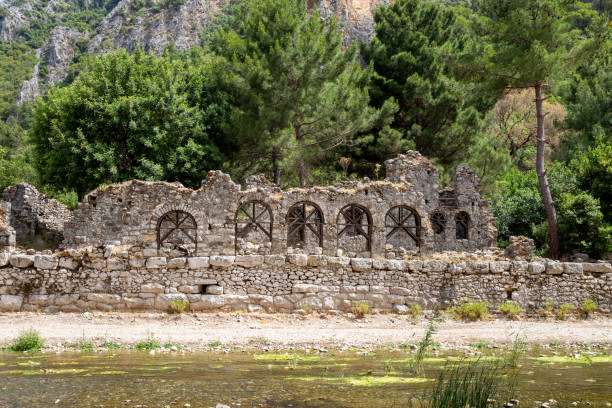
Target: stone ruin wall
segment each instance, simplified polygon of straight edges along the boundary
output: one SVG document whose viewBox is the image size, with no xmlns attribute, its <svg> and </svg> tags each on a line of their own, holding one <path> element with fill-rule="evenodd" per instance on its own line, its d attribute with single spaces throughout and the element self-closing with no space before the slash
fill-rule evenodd
<svg viewBox="0 0 612 408">
<path fill-rule="evenodd" d="M 561 263 L 533 257 L 533 243 L 524 239 L 514 239 L 505 254 L 494 246 L 496 235 L 493 217 L 485 200 L 480 198 L 477 177 L 467 167 L 458 167 L 453 188 L 439 192 L 437 168 L 415 151 L 386 162 L 387 178 L 382 181 L 347 182 L 331 186 L 283 191 L 259 176 L 248 178 L 245 191 L 222 172 L 211 172 L 198 191 L 174 183 L 133 181 L 99 188 L 89 194 L 64 223 L 64 248 L 55 252 L 15 249 L 7 216 L 11 206 L 4 202 L 0 220 L 0 240 L 7 235 L 5 250 L 0 252 L 0 311 L 80 312 L 89 310 L 118 311 L 169 310 L 171 300 L 184 299 L 190 311 L 237 310 L 279 312 L 318 310 L 330 313 L 350 312 L 354 300 L 367 301 L 373 312 L 406 312 L 411 304 L 438 309 L 468 299 L 488 301 L 494 306 L 511 298 L 533 313 L 550 300 L 556 305 L 567 302 L 578 304 L 587 299 L 595 300 L 603 312 L 611 312 L 612 265 L 608 263 Z M 440 218 L 445 222 L 441 231 Z"/>
<path fill-rule="evenodd" d="M 73 216 L 66 206 L 62 204 L 58 201 L 47 197 L 41 193 L 32 185 L 25 183 L 19 183 L 5 189 L 2 196 L 3 201 L 9 204 L 9 221 L 11 226 L 15 231 L 17 241 L 22 241 L 34 238 L 36 236 L 43 236 L 44 241 L 52 241 L 56 244 L 60 244 L 63 239 L 64 224 Z"/>
<path fill-rule="evenodd" d="M 586 299 L 594 300 L 602 312 L 611 312 L 612 266 L 608 263 L 563 263 L 538 259 L 527 260 L 508 260 L 501 253 L 487 252 L 459 255 L 453 259 L 441 253 L 439 258 L 405 260 L 339 257 L 323 255 L 290 254 L 286 255 L 242 255 L 199 257 L 152 256 L 143 246 L 109 246 L 103 247 L 87 247 L 50 254 L 32 254 L 0 252 L 0 311 L 80 312 L 97 310 L 106 311 L 168 311 L 172 300 L 181 299 L 187 302 L 188 311 L 244 311 L 289 312 L 315 310 L 330 313 L 349 313 L 354 301 L 367 301 L 372 312 L 408 313 L 409 305 L 418 304 L 431 309 L 440 308 L 469 299 L 490 302 L 493 308 L 510 298 L 530 312 L 536 312 L 550 300 L 556 306 L 566 302 L 580 305 Z"/>
<path fill-rule="evenodd" d="M 199 190 L 191 190 L 177 183 L 131 181 L 96 189 L 87 195 L 64 228 L 65 245 L 71 247 L 86 245 L 142 245 L 163 255 L 180 252 L 184 255 L 199 256 L 247 254 L 284 254 L 293 249 L 309 254 L 316 254 L 396 258 L 447 250 L 467 251 L 496 246 L 494 219 L 486 201 L 479 196 L 479 180 L 468 167 L 459 167 L 455 176 L 456 186 L 450 191 L 451 199 L 439 200 L 437 168 L 415 151 L 386 162 L 387 178 L 381 181 L 346 182 L 327 187 L 297 188 L 283 191 L 260 176 L 248 178 L 244 191 L 223 172 L 211 171 Z M 179 211 L 181 220 L 188 215 L 187 230 L 176 232 L 160 243 L 159 225 L 165 215 L 172 217 Z M 431 219 L 433 214 L 440 214 L 445 222 L 443 231 L 434 232 Z M 460 214 L 464 215 L 466 230 L 463 239 L 458 239 L 456 218 Z M 291 221 L 296 218 L 310 224 L 296 230 Z"/>
</svg>

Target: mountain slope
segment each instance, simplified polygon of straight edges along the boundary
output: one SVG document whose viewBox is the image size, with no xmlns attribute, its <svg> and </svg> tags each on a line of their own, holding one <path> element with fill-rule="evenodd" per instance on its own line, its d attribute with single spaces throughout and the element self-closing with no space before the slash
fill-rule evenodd
<svg viewBox="0 0 612 408">
<path fill-rule="evenodd" d="M 0 95 L 5 105 L 15 102 L 21 104 L 32 101 L 48 87 L 64 80 L 72 63 L 90 53 L 97 53 L 119 48 L 124 48 L 131 52 L 139 47 L 157 54 L 161 53 L 170 44 L 181 50 L 188 49 L 201 43 L 200 35 L 223 11 L 229 0 L 119 0 L 32 0 L 0 0 L 0 52 L 18 54 L 14 59 L 25 61 L 16 84 L 14 77 L 7 81 L 7 91 Z M 313 7 L 318 7 L 322 17 L 335 16 L 341 24 L 347 43 L 356 39 L 367 41 L 374 32 L 373 13 L 380 4 L 386 4 L 391 0 L 319 0 L 311 2 Z M 7 64 L 0 64 L 0 71 L 8 69 Z"/>
</svg>

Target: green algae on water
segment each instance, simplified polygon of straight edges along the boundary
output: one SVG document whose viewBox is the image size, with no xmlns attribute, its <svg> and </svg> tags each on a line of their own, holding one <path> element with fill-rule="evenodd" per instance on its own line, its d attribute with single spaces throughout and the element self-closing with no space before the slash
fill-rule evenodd
<svg viewBox="0 0 612 408">
<path fill-rule="evenodd" d="M 283 353 L 285 354 L 257 354 L 252 357 L 257 360 L 272 361 L 283 361 L 296 359 L 300 361 L 318 361 L 322 360 L 322 356 L 308 355 Z"/>
<path fill-rule="evenodd" d="M 393 384 L 415 384 L 427 382 L 433 380 L 428 378 L 412 377 L 382 376 L 378 377 L 374 376 L 362 376 L 358 377 L 287 377 L 286 380 L 293 380 L 311 382 L 318 382 L 316 381 L 326 382 L 334 384 L 343 384 L 364 387 L 371 387 L 388 385 Z"/>
</svg>

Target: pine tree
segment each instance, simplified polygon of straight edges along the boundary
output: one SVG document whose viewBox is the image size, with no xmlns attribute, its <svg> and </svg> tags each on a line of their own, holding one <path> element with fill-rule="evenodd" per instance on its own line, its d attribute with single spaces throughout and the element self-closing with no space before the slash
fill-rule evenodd
<svg viewBox="0 0 612 408">
<path fill-rule="evenodd" d="M 342 34 L 335 19 L 322 20 L 317 11 L 308 12 L 306 2 L 302 0 L 246 0 L 242 6 L 233 8 L 229 24 L 211 35 L 210 46 L 213 51 L 227 59 L 229 69 L 235 76 L 237 108 L 235 112 L 232 132 L 238 134 L 244 149 L 240 160 L 248 162 L 251 167 L 263 164 L 266 169 L 272 168 L 274 183 L 280 183 L 281 169 L 296 169 L 300 187 L 306 185 L 309 164 L 339 147 L 360 142 L 354 135 L 365 132 L 390 117 L 394 107 L 392 103 L 384 104 L 381 109 L 370 108 L 367 86 L 370 71 L 362 70 L 356 59 L 356 45 L 351 45 L 344 49 Z"/>
<path fill-rule="evenodd" d="M 443 165 L 454 164 L 466 154 L 481 123 L 481 116 L 478 111 L 486 111 L 491 105 L 491 100 L 474 94 L 470 89 L 450 76 L 445 56 L 455 53 L 463 44 L 462 35 L 455 30 L 455 14 L 451 9 L 430 1 L 414 0 L 398 0 L 391 5 L 380 7 L 375 14 L 376 35 L 370 44 L 362 47 L 362 53 L 366 62 L 372 65 L 375 72 L 371 81 L 373 105 L 380 106 L 391 96 L 396 100 L 399 106 L 391 127 L 400 132 L 404 140 L 410 141 L 417 150 Z"/>
<path fill-rule="evenodd" d="M 485 40 L 486 46 L 482 48 L 474 48 L 465 54 L 466 59 L 459 68 L 474 81 L 485 82 L 493 88 L 502 90 L 531 88 L 534 93 L 534 107 L 536 112 L 537 132 L 537 145 L 536 168 L 541 196 L 546 210 L 550 239 L 550 256 L 558 257 L 560 253 L 560 242 L 557 215 L 545 167 L 545 154 L 546 142 L 544 121 L 547 113 L 544 112 L 543 103 L 547 98 L 544 94 L 553 80 L 589 57 L 597 47 L 597 42 L 606 37 L 605 30 L 599 32 L 598 37 L 576 42 L 566 18 L 576 6 L 577 0 L 501 0 L 493 2 L 486 0 L 480 0 L 477 8 L 482 17 L 473 20 L 475 33 Z"/>
</svg>

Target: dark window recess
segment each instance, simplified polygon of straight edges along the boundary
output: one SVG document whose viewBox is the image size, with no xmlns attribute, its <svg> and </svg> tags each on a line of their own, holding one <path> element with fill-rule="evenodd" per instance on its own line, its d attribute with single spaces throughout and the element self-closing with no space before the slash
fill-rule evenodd
<svg viewBox="0 0 612 408">
<path fill-rule="evenodd" d="M 293 246 L 300 246 L 306 243 L 307 239 L 307 234 L 312 234 L 321 248 L 323 245 L 323 214 L 319 207 L 313 203 L 308 201 L 304 201 L 294 204 L 289 210 L 286 219 L 288 227 L 288 245 Z"/>
<path fill-rule="evenodd" d="M 432 214 L 431 219 L 432 227 L 434 231 L 435 234 L 440 234 L 444 232 L 446 227 L 446 219 L 444 215 L 440 212 L 435 212 L 437 213 Z"/>
<path fill-rule="evenodd" d="M 468 239 L 469 219 L 469 215 L 465 212 L 461 212 L 456 215 L 455 219 L 456 225 L 456 239 L 461 240 Z"/>
<path fill-rule="evenodd" d="M 197 286 L 199 286 L 199 293 L 202 294 L 206 294 L 206 290 L 208 286 L 211 286 L 207 284 L 202 284 Z"/>
<path fill-rule="evenodd" d="M 514 291 L 512 290 L 506 290 L 507 300 L 511 300 L 513 299 L 513 295 Z"/>
<path fill-rule="evenodd" d="M 439 193 L 439 201 L 441 206 L 448 208 L 457 208 L 457 202 L 454 191 L 450 190 L 445 190 Z"/>
<path fill-rule="evenodd" d="M 361 236 L 365 238 L 366 242 L 366 250 L 371 251 L 371 237 L 372 233 L 371 228 L 372 222 L 372 218 L 369 212 L 365 207 L 355 204 L 351 204 L 342 208 L 338 217 L 337 226 L 338 224 L 338 237 L 345 235 L 350 237 Z"/>
</svg>

